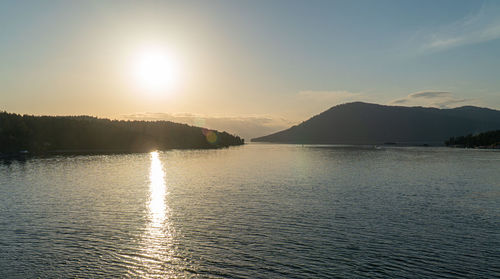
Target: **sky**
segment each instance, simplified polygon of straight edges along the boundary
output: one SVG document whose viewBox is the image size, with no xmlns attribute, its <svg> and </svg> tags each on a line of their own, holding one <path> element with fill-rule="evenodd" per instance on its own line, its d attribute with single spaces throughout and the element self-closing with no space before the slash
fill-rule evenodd
<svg viewBox="0 0 500 279">
<path fill-rule="evenodd" d="M 89 115 L 118 119 L 169 120 L 228 131 L 248 138 L 260 136 L 289 127 L 338 104 L 354 101 L 361 101 L 379 104 L 449 108 L 471 104 L 500 110 L 500 1 L 423 1 L 273 1 L 46 1 L 0 0 L 0 110 L 24 114 L 47 115 Z M 167 62 L 150 70 L 145 55 L 157 60 L 151 53 L 163 53 Z M 152 89 L 150 77 L 163 78 L 168 71 L 168 85 Z M 143 66 L 148 68 L 139 74 Z"/>
</svg>

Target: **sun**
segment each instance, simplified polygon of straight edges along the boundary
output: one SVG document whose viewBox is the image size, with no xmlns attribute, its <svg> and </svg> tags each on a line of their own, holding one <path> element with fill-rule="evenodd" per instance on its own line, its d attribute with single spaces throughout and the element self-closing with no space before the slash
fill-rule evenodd
<svg viewBox="0 0 500 279">
<path fill-rule="evenodd" d="M 164 49 L 159 47 L 148 47 L 150 48 L 141 49 L 137 54 L 134 60 L 133 69 L 133 76 L 135 81 L 142 91 L 153 93 L 158 93 L 167 92 L 173 88 L 178 79 L 179 71 L 178 63 L 176 62 L 175 58 Z"/>
</svg>

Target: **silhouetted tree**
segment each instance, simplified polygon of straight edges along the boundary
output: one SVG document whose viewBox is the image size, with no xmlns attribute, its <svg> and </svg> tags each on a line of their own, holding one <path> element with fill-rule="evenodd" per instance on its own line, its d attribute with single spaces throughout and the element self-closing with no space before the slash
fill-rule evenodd
<svg viewBox="0 0 500 279">
<path fill-rule="evenodd" d="M 87 116 L 76 116 L 60 117 L 21 115 L 4 112 L 0 112 L 0 153 L 7 153 L 17 152 L 21 150 L 27 150 L 32 153 L 75 152 L 143 152 L 155 149 L 161 150 L 170 149 L 184 149 L 217 148 L 244 144 L 244 140 L 237 136 L 231 135 L 225 132 L 211 131 L 211 138 L 207 140 L 206 129 L 167 121 L 124 121 L 103 119 Z"/>
<path fill-rule="evenodd" d="M 453 137 L 444 142 L 448 146 L 454 146 L 471 148 L 476 147 L 500 147 L 500 130 L 496 130 L 494 131 L 490 131 L 482 133 L 475 135 L 470 134 L 465 136 Z"/>
</svg>

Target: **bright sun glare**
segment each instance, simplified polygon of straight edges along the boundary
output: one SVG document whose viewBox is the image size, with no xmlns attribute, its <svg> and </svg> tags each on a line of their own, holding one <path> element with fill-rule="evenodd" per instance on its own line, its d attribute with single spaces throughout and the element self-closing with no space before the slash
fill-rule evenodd
<svg viewBox="0 0 500 279">
<path fill-rule="evenodd" d="M 171 89 L 177 80 L 179 72 L 178 66 L 174 58 L 166 50 L 156 47 L 141 50 L 136 56 L 133 67 L 134 78 L 141 89 L 150 92 L 158 93 L 167 91 Z"/>
</svg>

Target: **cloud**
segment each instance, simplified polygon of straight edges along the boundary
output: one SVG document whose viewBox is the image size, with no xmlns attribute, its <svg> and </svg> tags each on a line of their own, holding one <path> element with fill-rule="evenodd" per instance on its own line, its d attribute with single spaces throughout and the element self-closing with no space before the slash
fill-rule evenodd
<svg viewBox="0 0 500 279">
<path fill-rule="evenodd" d="M 449 92 L 441 91 L 423 91 L 419 92 L 416 92 L 409 95 L 409 97 L 414 98 L 426 98 L 430 99 L 437 98 L 450 97 L 453 95 Z"/>
<path fill-rule="evenodd" d="M 443 91 L 431 91 L 423 91 L 412 93 L 405 97 L 391 101 L 390 104 L 397 105 L 420 106 L 434 107 L 443 108 L 448 108 L 453 107 L 461 104 L 463 105 L 467 103 L 472 104 L 476 103 L 477 101 L 473 99 L 468 99 L 458 98 L 454 96 L 451 92 Z"/>
<path fill-rule="evenodd" d="M 483 4 L 479 11 L 451 24 L 439 27 L 435 32 L 430 32 L 430 34 L 421 39 L 424 41 L 421 47 L 423 51 L 439 51 L 461 46 L 465 45 L 481 43 L 493 40 L 500 38 L 500 17 L 498 16 L 500 13 L 500 7 L 499 2 L 492 2 Z"/>
<path fill-rule="evenodd" d="M 164 120 L 228 132 L 244 138 L 247 140 L 257 137 L 266 135 L 286 129 L 296 124 L 337 104 L 362 99 L 363 95 L 346 91 L 316 91 L 308 90 L 298 92 L 291 98 L 279 105 L 290 108 L 287 115 L 293 118 L 287 119 L 273 115 L 254 115 L 218 116 L 187 113 L 165 113 L 145 112 L 123 115 L 119 118 L 126 120 L 140 120 L 153 121 Z"/>
<path fill-rule="evenodd" d="M 252 138 L 269 134 L 285 129 L 295 124 L 283 118 L 279 117 L 265 115 L 225 116 L 212 116 L 188 113 L 159 113 L 145 112 L 143 113 L 139 113 L 124 115 L 120 118 L 127 120 L 138 120 L 155 121 L 164 120 L 196 126 L 223 131 L 240 136 L 248 140 Z"/>
</svg>

